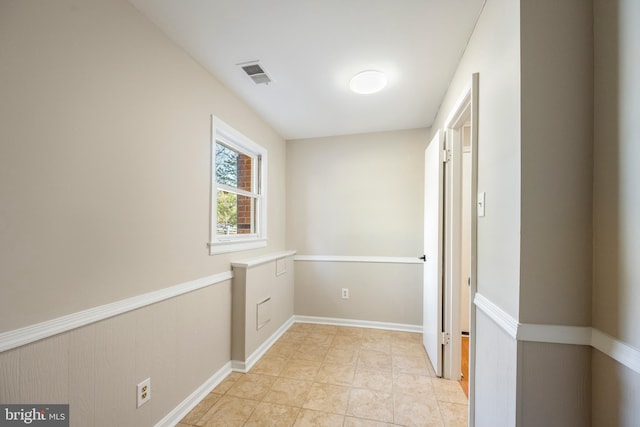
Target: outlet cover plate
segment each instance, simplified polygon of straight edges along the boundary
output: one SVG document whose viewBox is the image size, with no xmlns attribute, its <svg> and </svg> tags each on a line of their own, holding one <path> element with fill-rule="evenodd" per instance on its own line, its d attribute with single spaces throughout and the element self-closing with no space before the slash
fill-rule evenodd
<svg viewBox="0 0 640 427">
<path fill-rule="evenodd" d="M 137 385 L 137 406 L 138 408 L 150 400 L 151 396 L 150 383 L 150 378 L 146 379 Z"/>
</svg>

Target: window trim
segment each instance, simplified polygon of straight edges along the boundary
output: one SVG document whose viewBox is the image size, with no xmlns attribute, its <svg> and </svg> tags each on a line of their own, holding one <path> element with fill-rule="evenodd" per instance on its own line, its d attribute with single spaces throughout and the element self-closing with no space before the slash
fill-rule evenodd
<svg viewBox="0 0 640 427">
<path fill-rule="evenodd" d="M 210 233 L 208 246 L 210 255 L 240 251 L 258 248 L 267 247 L 267 150 L 218 118 L 212 115 L 211 120 L 210 164 L 211 168 L 210 185 Z M 255 176 L 251 176 L 255 182 L 257 198 L 256 199 L 257 211 L 254 218 L 256 225 L 256 232 L 248 235 L 238 235 L 221 237 L 216 234 L 217 226 L 217 192 L 228 187 L 224 184 L 216 184 L 216 145 L 218 141 L 232 149 L 255 159 Z M 240 189 L 233 189 L 239 194 L 248 193 Z"/>
</svg>

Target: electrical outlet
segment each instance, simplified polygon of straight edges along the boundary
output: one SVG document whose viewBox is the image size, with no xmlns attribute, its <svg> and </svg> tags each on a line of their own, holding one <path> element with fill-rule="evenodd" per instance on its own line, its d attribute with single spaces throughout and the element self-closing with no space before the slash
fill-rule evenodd
<svg viewBox="0 0 640 427">
<path fill-rule="evenodd" d="M 342 299 L 349 299 L 349 289 L 347 288 L 342 288 Z"/>
<path fill-rule="evenodd" d="M 151 397 L 150 382 L 150 378 L 146 379 L 137 385 L 137 407 L 139 407 L 146 403 Z"/>
</svg>

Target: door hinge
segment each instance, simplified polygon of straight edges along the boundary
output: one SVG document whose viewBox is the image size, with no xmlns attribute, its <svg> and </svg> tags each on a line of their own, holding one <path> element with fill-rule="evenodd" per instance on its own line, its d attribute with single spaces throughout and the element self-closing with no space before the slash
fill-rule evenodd
<svg viewBox="0 0 640 427">
<path fill-rule="evenodd" d="M 449 332 L 441 332 L 440 337 L 440 344 L 443 345 L 449 345 L 450 343 L 450 336 Z"/>
<path fill-rule="evenodd" d="M 450 161 L 451 159 L 451 150 L 445 149 L 442 152 L 442 159 L 443 163 L 446 163 Z"/>
</svg>

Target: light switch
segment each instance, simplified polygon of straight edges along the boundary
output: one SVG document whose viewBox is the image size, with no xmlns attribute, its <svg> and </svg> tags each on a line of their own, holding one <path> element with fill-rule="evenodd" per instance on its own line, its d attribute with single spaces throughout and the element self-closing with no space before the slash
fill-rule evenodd
<svg viewBox="0 0 640 427">
<path fill-rule="evenodd" d="M 478 194 L 477 207 L 477 213 L 478 217 L 484 217 L 485 215 L 485 205 L 486 201 L 485 192 L 482 192 Z"/>
</svg>

